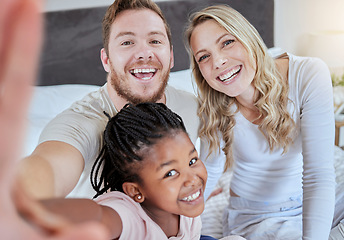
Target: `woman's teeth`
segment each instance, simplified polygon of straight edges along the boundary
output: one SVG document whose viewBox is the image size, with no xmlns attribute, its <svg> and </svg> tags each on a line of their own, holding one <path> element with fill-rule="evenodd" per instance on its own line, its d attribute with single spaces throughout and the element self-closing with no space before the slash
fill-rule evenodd
<svg viewBox="0 0 344 240">
<path fill-rule="evenodd" d="M 240 72 L 241 68 L 242 67 L 238 66 L 234 68 L 226 74 L 221 76 L 219 76 L 219 78 L 222 82 L 231 80 L 232 79 Z"/>
<path fill-rule="evenodd" d="M 182 199 L 182 200 L 187 201 L 192 201 L 196 199 L 200 196 L 200 190 L 195 193 L 189 196 Z"/>
</svg>

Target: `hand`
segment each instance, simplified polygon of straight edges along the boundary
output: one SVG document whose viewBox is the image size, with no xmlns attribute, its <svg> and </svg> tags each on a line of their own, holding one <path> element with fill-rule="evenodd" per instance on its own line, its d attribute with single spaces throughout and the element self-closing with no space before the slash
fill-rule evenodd
<svg viewBox="0 0 344 240">
<path fill-rule="evenodd" d="M 0 0 L 0 149 L 0 236 L 4 239 L 54 239 L 58 240 L 77 239 L 108 239 L 108 234 L 103 226 L 93 223 L 88 223 L 76 225 L 69 224 L 66 220 L 46 211 L 38 202 L 29 198 L 21 187 L 14 181 L 23 140 L 27 111 L 31 95 L 31 87 L 34 83 L 42 37 L 42 16 L 40 12 L 42 5 L 42 0 Z"/>
<path fill-rule="evenodd" d="M 223 190 L 222 188 L 217 188 L 219 189 L 215 189 L 209 196 L 207 200 L 208 200 L 213 197 L 221 193 Z"/>
</svg>

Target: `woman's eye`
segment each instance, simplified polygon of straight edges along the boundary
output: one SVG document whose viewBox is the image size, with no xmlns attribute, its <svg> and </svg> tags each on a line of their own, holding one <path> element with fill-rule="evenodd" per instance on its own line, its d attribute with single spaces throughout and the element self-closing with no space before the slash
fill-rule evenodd
<svg viewBox="0 0 344 240">
<path fill-rule="evenodd" d="M 225 42 L 224 40 L 223 46 L 226 46 L 232 43 L 233 42 L 235 41 L 233 40 L 226 40 Z"/>
<path fill-rule="evenodd" d="M 170 171 L 164 176 L 165 178 L 173 176 L 177 174 L 177 171 L 173 170 Z"/>
<path fill-rule="evenodd" d="M 192 161 L 189 162 L 189 166 L 191 166 L 195 164 L 198 160 L 198 158 L 194 158 L 190 160 Z"/>
<path fill-rule="evenodd" d="M 198 60 L 198 62 L 200 62 L 207 58 L 209 55 L 205 55 L 201 56 Z"/>
</svg>

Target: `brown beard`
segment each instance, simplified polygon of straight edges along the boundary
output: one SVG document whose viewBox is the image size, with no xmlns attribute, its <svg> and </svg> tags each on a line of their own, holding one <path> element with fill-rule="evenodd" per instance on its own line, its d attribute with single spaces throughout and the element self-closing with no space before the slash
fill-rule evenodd
<svg viewBox="0 0 344 240">
<path fill-rule="evenodd" d="M 142 97 L 135 94 L 131 91 L 130 87 L 124 85 L 123 83 L 125 83 L 127 79 L 124 79 L 117 74 L 113 68 L 112 63 L 110 68 L 111 70 L 110 76 L 110 81 L 111 85 L 114 89 L 116 91 L 117 95 L 127 100 L 129 103 L 136 104 L 144 102 L 156 102 L 162 98 L 166 87 L 168 82 L 170 72 L 170 68 L 168 68 L 168 71 L 162 75 L 162 81 L 160 85 L 158 90 L 152 95 L 147 97 Z"/>
</svg>

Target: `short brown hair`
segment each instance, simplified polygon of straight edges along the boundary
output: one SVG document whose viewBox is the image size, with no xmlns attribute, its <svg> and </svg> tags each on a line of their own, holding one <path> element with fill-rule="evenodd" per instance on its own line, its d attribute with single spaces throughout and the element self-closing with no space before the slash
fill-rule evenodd
<svg viewBox="0 0 344 240">
<path fill-rule="evenodd" d="M 172 49 L 171 36 L 171 32 L 168 24 L 161 10 L 157 4 L 151 0 L 115 0 L 113 4 L 109 6 L 107 10 L 103 19 L 102 25 L 103 37 L 103 44 L 106 54 L 109 55 L 109 51 L 108 48 L 110 31 L 112 23 L 114 22 L 118 14 L 126 10 L 137 10 L 148 9 L 153 11 L 158 14 L 164 23 L 168 39 L 170 43 Z"/>
</svg>

